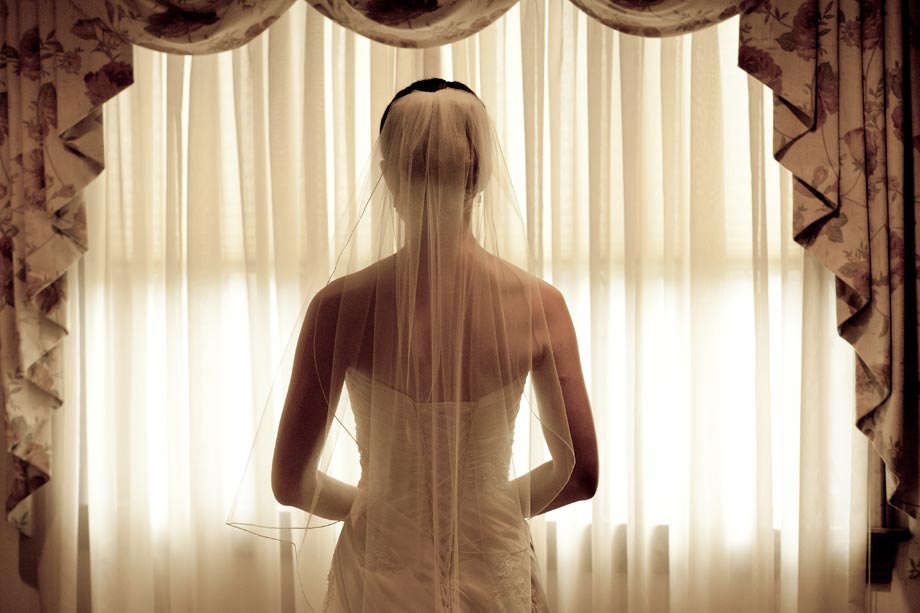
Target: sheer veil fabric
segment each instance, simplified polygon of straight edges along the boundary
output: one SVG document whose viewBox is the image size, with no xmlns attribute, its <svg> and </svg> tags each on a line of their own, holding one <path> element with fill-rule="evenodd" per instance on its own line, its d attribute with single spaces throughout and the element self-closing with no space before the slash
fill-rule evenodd
<svg viewBox="0 0 920 613">
<path fill-rule="evenodd" d="M 470 92 L 450 88 L 415 92 L 396 99 L 387 112 L 363 180 L 355 192 L 354 221 L 335 239 L 338 258 L 330 281 L 318 290 L 301 316 L 270 395 L 228 523 L 263 536 L 295 543 L 301 585 L 310 608 L 338 611 L 528 611 L 546 608 L 527 521 L 557 497 L 572 476 L 575 454 L 564 402 L 565 373 L 561 373 L 549 332 L 545 302 L 560 299 L 553 289 L 533 275 L 526 234 L 495 133 L 483 103 Z M 272 492 L 272 460 L 277 437 L 278 449 L 300 449 L 293 460 L 276 457 L 275 488 L 295 474 L 297 482 L 277 503 Z M 352 458 L 360 457 L 360 475 L 341 468 L 354 465 Z"/>
</svg>

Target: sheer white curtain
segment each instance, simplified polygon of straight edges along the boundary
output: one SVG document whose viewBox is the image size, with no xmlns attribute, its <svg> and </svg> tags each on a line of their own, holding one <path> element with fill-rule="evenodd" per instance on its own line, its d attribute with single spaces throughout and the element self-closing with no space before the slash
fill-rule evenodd
<svg viewBox="0 0 920 613">
<path fill-rule="evenodd" d="M 53 488 L 45 600 L 58 610 L 75 610 L 79 601 L 98 611 L 285 611 L 303 608 L 287 549 L 223 525 L 274 369 L 306 291 L 330 269 L 328 242 L 367 154 L 383 108 L 397 88 L 425 75 L 457 78 L 477 89 L 493 115 L 546 278 L 562 289 L 575 319 L 597 426 L 603 467 L 598 496 L 532 522 L 555 611 L 842 611 L 862 609 L 867 446 L 852 426 L 852 356 L 834 332 L 833 280 L 791 241 L 790 179 L 769 156 L 770 117 L 763 89 L 736 68 L 738 19 L 693 35 L 659 41 L 620 35 L 584 17 L 570 3 L 526 1 L 477 37 L 436 51 L 399 51 L 368 42 L 332 24 L 299 2 L 265 34 L 238 51 L 188 59 L 136 49 L 136 85 L 105 106 L 107 169 L 87 193 L 91 249 L 71 278 L 68 397 L 55 422 L 56 467 L 71 472 Z M 320 582 L 328 569 L 307 570 Z"/>
</svg>

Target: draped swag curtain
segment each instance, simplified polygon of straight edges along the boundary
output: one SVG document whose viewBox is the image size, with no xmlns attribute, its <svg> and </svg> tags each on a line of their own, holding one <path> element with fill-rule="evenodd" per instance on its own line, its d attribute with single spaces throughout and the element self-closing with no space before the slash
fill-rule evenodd
<svg viewBox="0 0 920 613">
<path fill-rule="evenodd" d="M 915 517 L 920 513 L 918 434 L 917 236 L 914 225 L 920 194 L 916 180 L 920 151 L 920 106 L 910 101 L 920 96 L 920 11 L 914 2 L 899 0 L 779 0 L 773 1 L 571 0 L 591 17 L 617 30 L 651 37 L 694 31 L 743 11 L 738 64 L 775 91 L 774 154 L 796 177 L 793 207 L 795 239 L 836 275 L 838 330 L 857 352 L 857 424 L 868 435 L 888 468 L 890 501 Z M 4 173 L 0 185 L 0 369 L 11 472 L 8 478 L 7 516 L 24 533 L 31 532 L 30 496 L 51 474 L 50 413 L 61 404 L 59 342 L 65 333 L 65 272 L 86 248 L 82 190 L 103 168 L 99 106 L 132 83 L 131 43 L 176 53 L 209 53 L 239 47 L 258 35 L 290 7 L 292 1 L 193 0 L 166 3 L 160 0 L 82 0 L 33 0 L 0 5 L 4 42 L 0 57 L 5 69 L 0 87 L 0 143 Z M 397 46 L 424 47 L 455 41 L 481 30 L 507 11 L 513 0 L 421 2 L 316 0 L 309 3 L 324 16 L 374 40 Z"/>
<path fill-rule="evenodd" d="M 86 222 L 82 190 L 103 168 L 101 105 L 132 83 L 131 45 L 99 24 L 87 21 L 71 3 L 54 0 L 0 2 L 3 43 L 0 53 L 0 206 L 0 371 L 10 471 L 6 476 L 6 517 L 26 535 L 32 530 L 31 493 L 43 485 L 51 474 L 51 412 L 62 403 L 62 371 L 60 342 L 66 333 L 66 271 L 86 249 Z"/>
<path fill-rule="evenodd" d="M 771 88 L 775 94 L 773 147 L 776 159 L 794 174 L 793 225 L 795 240 L 837 276 L 837 330 L 856 349 L 856 417 L 858 427 L 868 436 L 887 467 L 889 502 L 916 518 L 920 516 L 920 430 L 917 287 L 920 258 L 916 219 L 920 203 L 920 30 L 920 2 L 894 0 L 811 0 L 764 2 L 742 17 L 739 65 Z"/>
</svg>

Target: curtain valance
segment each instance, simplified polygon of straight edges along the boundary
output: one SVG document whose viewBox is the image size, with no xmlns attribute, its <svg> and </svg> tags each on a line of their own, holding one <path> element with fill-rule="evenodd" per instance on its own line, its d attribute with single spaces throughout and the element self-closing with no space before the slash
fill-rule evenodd
<svg viewBox="0 0 920 613">
<path fill-rule="evenodd" d="M 797 241 L 838 276 L 838 330 L 858 353 L 857 421 L 886 462 L 893 485 L 890 501 L 916 516 L 920 513 L 920 457 L 918 453 L 917 238 L 914 226 L 920 193 L 916 178 L 920 161 L 920 105 L 908 101 L 920 98 L 920 17 L 916 3 L 899 0 L 689 0 L 570 0 L 590 16 L 624 33 L 661 37 L 693 31 L 743 12 L 738 64 L 775 91 L 775 157 L 796 175 L 794 222 Z M 50 412 L 60 404 L 61 367 L 59 344 L 64 335 L 65 273 L 87 247 L 81 190 L 103 169 L 101 105 L 133 82 L 131 44 L 182 54 L 210 53 L 240 47 L 263 31 L 291 6 L 293 0 L 173 0 L 37 0 L 0 6 L 4 40 L 0 60 L 5 68 L 0 86 L 0 145 L 5 172 L 0 181 L 0 375 L 13 473 L 8 480 L 7 517 L 27 534 L 30 530 L 30 495 L 50 477 Z M 448 43 L 478 32 L 506 13 L 515 0 L 307 0 L 321 14 L 369 38 L 395 46 L 424 47 Z"/>
<path fill-rule="evenodd" d="M 189 54 L 211 53 L 239 47 L 258 35 L 287 10 L 294 0 L 270 0 L 254 3 L 243 0 L 177 0 L 171 3 L 160 0 L 83 0 L 78 4 L 85 14 L 131 43 L 166 52 Z M 340 25 L 373 40 L 393 46 L 422 48 L 443 45 L 471 36 L 493 23 L 518 1 L 512 0 L 306 0 L 314 9 Z M 571 0 L 581 10 L 606 25 L 626 33 L 644 36 L 664 36 L 686 33 L 723 21 L 762 1 L 752 0 Z"/>
<path fill-rule="evenodd" d="M 81 0 L 77 3 L 87 19 L 97 27 L 106 28 L 130 43 L 169 53 L 196 55 L 219 52 L 240 47 L 260 34 L 290 7 L 294 0 L 264 0 L 257 2 L 242 0 L 179 0 L 168 2 L 161 0 Z"/>
<path fill-rule="evenodd" d="M 417 0 L 409 3 L 395 0 L 359 1 L 351 0 L 308 0 L 310 5 L 324 15 L 340 24 L 373 40 L 400 47 L 428 47 L 450 43 L 476 33 L 491 24 L 507 11 L 518 0 Z M 626 33 L 644 36 L 665 36 L 686 33 L 723 21 L 762 1 L 760 0 L 570 0 L 588 15 L 610 27 Z"/>
<path fill-rule="evenodd" d="M 689 1 L 675 0 L 570 0 L 588 15 L 607 26 L 624 33 L 646 37 L 658 37 L 685 34 L 726 20 L 760 3 L 763 0 L 693 0 Z"/>
</svg>

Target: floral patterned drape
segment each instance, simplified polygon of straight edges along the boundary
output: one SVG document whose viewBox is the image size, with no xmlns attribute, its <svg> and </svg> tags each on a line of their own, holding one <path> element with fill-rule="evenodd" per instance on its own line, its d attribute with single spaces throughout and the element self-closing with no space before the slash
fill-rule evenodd
<svg viewBox="0 0 920 613">
<path fill-rule="evenodd" d="M 31 494 L 48 480 L 51 472 L 51 411 L 61 404 L 60 341 L 66 333 L 64 300 L 67 286 L 65 271 L 86 250 L 86 221 L 81 189 L 101 171 L 103 160 L 100 105 L 132 83 L 130 45 L 81 19 L 70 4 L 53 0 L 0 3 L 0 21 L 4 38 L 0 58 L 0 138 L 0 282 L 0 385 L 5 411 L 7 451 L 11 454 L 11 474 L 7 474 L 7 518 L 27 535 L 31 530 Z"/>
<path fill-rule="evenodd" d="M 516 0 L 307 0 L 314 9 L 343 26 L 376 41 L 399 47 L 429 47 L 451 43 L 476 33 L 492 23 L 518 1 Z M 588 15 L 610 27 L 626 33 L 644 36 L 665 36 L 690 32 L 725 20 L 761 2 L 761 0 L 570 0 Z"/>
<path fill-rule="evenodd" d="M 191 55 L 215 53 L 240 47 L 260 34 L 289 8 L 293 0 L 153 0 L 64 0 L 74 2 L 93 23 L 114 33 L 130 43 L 164 52 Z"/>
<path fill-rule="evenodd" d="M 841 336 L 854 346 L 857 358 L 857 426 L 868 436 L 887 467 L 889 501 L 914 517 L 920 516 L 920 480 L 917 305 L 918 257 L 917 214 L 920 203 L 920 9 L 912 0 L 776 0 L 765 2 L 742 18 L 739 65 L 771 88 L 775 93 L 774 156 L 796 176 L 793 219 L 796 241 L 837 276 L 837 324 Z"/>
<path fill-rule="evenodd" d="M 761 2 L 761 0 L 570 0 L 588 15 L 609 27 L 628 34 L 647 37 L 658 37 L 684 34 L 718 23 L 745 11 Z"/>
<path fill-rule="evenodd" d="M 347 28 L 375 41 L 398 47 L 430 47 L 451 43 L 475 34 L 495 21 L 517 2 L 517 0 L 307 0 L 310 5 L 324 16 Z"/>
</svg>

